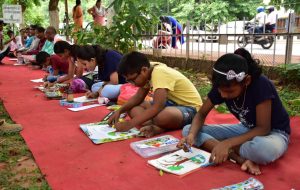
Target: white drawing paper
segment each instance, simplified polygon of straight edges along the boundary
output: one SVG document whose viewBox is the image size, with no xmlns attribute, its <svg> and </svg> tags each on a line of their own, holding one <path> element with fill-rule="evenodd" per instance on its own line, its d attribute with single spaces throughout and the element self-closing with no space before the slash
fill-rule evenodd
<svg viewBox="0 0 300 190">
<path fill-rule="evenodd" d="M 81 97 L 74 98 L 74 102 L 85 103 L 95 101 L 98 99 L 90 99 L 85 96 L 81 96 Z"/>
<path fill-rule="evenodd" d="M 148 160 L 148 163 L 153 166 L 163 171 L 178 175 L 182 175 L 187 174 L 192 171 L 200 168 L 203 167 L 210 165 L 209 159 L 211 154 L 207 152 L 196 148 L 191 147 L 192 151 L 193 152 L 184 152 L 183 150 L 179 150 L 175 152 L 161 157 L 157 159 L 152 160 Z"/>
<path fill-rule="evenodd" d="M 29 81 L 36 83 L 40 83 L 44 82 L 43 79 L 44 78 L 40 78 L 38 79 L 34 79 Z M 23 65 L 23 64 L 22 63 L 22 65 Z"/>
<path fill-rule="evenodd" d="M 66 108 L 72 111 L 76 112 L 88 109 L 96 107 L 102 106 L 104 105 L 98 104 L 93 104 L 89 105 L 76 108 Z"/>
<path fill-rule="evenodd" d="M 131 138 L 139 133 L 139 132 L 140 131 L 135 128 L 130 129 L 129 131 L 123 132 L 116 132 L 116 129 L 111 127 L 107 124 L 102 124 L 92 123 L 90 124 L 81 124 L 80 127 L 95 144 L 99 144 L 103 143 L 116 141 L 123 140 Z"/>
</svg>

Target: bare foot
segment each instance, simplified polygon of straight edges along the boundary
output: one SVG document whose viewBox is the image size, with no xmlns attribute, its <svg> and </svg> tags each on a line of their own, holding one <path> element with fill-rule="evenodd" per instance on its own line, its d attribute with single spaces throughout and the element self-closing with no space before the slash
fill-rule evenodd
<svg viewBox="0 0 300 190">
<path fill-rule="evenodd" d="M 142 127 L 140 130 L 140 131 L 144 136 L 148 138 L 164 132 L 166 130 L 164 129 L 163 129 L 157 126 L 153 125 L 149 125 Z"/>
<path fill-rule="evenodd" d="M 249 160 L 247 160 L 242 164 L 241 169 L 241 170 L 249 172 L 251 174 L 256 175 L 260 175 L 261 173 L 259 166 L 253 162 Z"/>
</svg>

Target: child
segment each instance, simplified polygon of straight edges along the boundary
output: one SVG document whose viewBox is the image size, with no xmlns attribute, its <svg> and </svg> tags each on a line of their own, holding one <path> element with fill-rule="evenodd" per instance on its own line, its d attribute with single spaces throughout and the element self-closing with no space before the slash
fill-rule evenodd
<svg viewBox="0 0 300 190">
<path fill-rule="evenodd" d="M 94 71 L 97 66 L 98 68 L 98 73 L 91 81 L 83 78 L 87 85 L 91 87 L 91 91 L 87 92 L 86 95 L 89 98 L 96 98 L 99 96 L 105 97 L 109 99 L 116 100 L 120 92 L 121 83 L 123 85 L 126 81 L 124 77 L 118 74 L 117 70 L 122 56 L 119 52 L 113 50 L 109 50 L 105 49 L 100 46 L 96 45 L 90 46 L 92 45 L 84 45 L 86 46 L 81 46 L 76 49 L 76 54 L 78 62 L 79 67 L 85 68 L 89 71 Z"/>
<path fill-rule="evenodd" d="M 258 164 L 267 164 L 274 161 L 283 155 L 288 147 L 290 131 L 290 124 L 289 117 L 283 106 L 272 82 L 261 74 L 261 69 L 256 61 L 252 59 L 251 54 L 246 50 L 241 48 L 235 51 L 235 54 L 227 54 L 220 57 L 214 65 L 212 75 L 212 89 L 208 94 L 208 98 L 203 105 L 193 120 L 192 125 L 185 126 L 183 130 L 183 138 L 177 146 L 187 151 L 187 146 L 201 146 L 211 152 L 210 160 L 216 164 L 220 164 L 224 162 L 229 158 L 234 160 L 241 165 L 241 169 L 255 175 L 261 174 Z M 204 125 L 205 118 L 215 105 L 223 103 L 224 101 L 230 111 L 240 122 L 239 124 Z"/>
<path fill-rule="evenodd" d="M 14 38 L 10 38 L 8 41 L 4 42 L 4 40 L 3 31 L 4 23 L 1 19 L 0 21 L 0 65 L 3 64 L 2 61 L 4 58 L 4 57 L 8 55 L 10 51 L 10 42 L 14 40 Z"/>
<path fill-rule="evenodd" d="M 59 56 L 55 54 L 50 56 L 47 52 L 42 52 L 39 52 L 36 57 L 36 64 L 41 67 L 49 67 L 49 75 L 45 76 L 46 81 L 53 82 L 57 81 L 58 77 L 68 74 L 68 71 L 69 65 L 67 61 L 63 59 Z"/>
<path fill-rule="evenodd" d="M 21 40 L 22 40 L 20 36 L 15 36 L 14 32 L 12 30 L 8 30 L 7 33 L 8 37 L 11 39 L 9 43 L 10 51 L 8 55 L 10 57 L 16 57 L 16 51 L 20 48 L 22 47 L 22 43 Z"/>
<path fill-rule="evenodd" d="M 134 127 L 142 125 L 141 131 L 146 137 L 150 137 L 168 130 L 180 129 L 184 126 L 191 123 L 192 119 L 202 104 L 201 98 L 193 84 L 183 75 L 179 72 L 161 63 L 150 63 L 146 56 L 144 54 L 137 52 L 132 52 L 124 56 L 119 67 L 119 73 L 126 77 L 128 83 L 129 82 L 139 87 L 140 87 L 137 93 L 117 111 L 114 114 L 109 120 L 109 124 L 114 124 L 116 129 L 119 131 L 126 131 Z M 118 122 L 120 114 L 128 111 L 132 119 L 126 122 Z M 154 93 L 153 98 L 153 102 L 143 102 L 152 87 Z"/>
<path fill-rule="evenodd" d="M 76 70 L 76 77 L 71 83 L 71 87 L 80 85 L 80 91 L 84 91 L 82 88 L 82 81 L 84 81 L 87 93 L 86 94 L 88 98 L 95 98 L 101 95 L 110 99 L 115 99 L 119 94 L 120 84 L 124 84 L 125 79 L 117 74 L 117 68 L 122 55 L 112 50 L 106 50 L 97 45 L 93 46 L 88 45 L 84 46 L 71 45 L 64 41 L 60 41 L 55 44 L 54 49 L 55 53 L 64 58 L 68 60 L 69 64 L 69 70 L 68 75 L 58 80 L 63 81 L 73 79 Z M 82 77 L 84 69 L 88 69 L 91 73 L 91 77 L 83 76 Z M 101 80 L 101 82 L 96 83 L 97 80 Z M 77 59 L 76 65 L 75 63 L 75 59 Z M 88 89 L 92 89 L 92 91 L 88 91 Z M 101 70 L 98 73 L 98 68 Z M 95 74 L 95 70 L 97 70 Z"/>
</svg>

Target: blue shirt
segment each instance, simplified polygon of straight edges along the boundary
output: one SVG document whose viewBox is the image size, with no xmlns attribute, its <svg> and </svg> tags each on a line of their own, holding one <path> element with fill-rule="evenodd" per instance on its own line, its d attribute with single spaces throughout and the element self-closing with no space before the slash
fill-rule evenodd
<svg viewBox="0 0 300 190">
<path fill-rule="evenodd" d="M 122 59 L 122 54 L 119 53 L 113 50 L 108 50 L 105 55 L 104 62 L 104 66 L 103 71 L 101 71 L 99 65 L 98 68 L 98 80 L 105 81 L 110 81 L 110 75 L 113 73 L 118 71 L 118 67 L 120 63 L 121 57 Z M 123 84 L 127 82 L 126 81 L 125 79 L 122 75 L 118 75 L 119 84 Z"/>
<path fill-rule="evenodd" d="M 172 29 L 172 33 L 175 34 L 176 34 L 176 26 L 177 28 L 180 32 L 181 34 L 182 32 L 182 26 L 175 18 L 171 16 L 166 16 L 169 18 Z M 184 42 L 184 38 L 183 35 L 181 35 L 180 40 L 181 44 L 185 43 Z"/>
<path fill-rule="evenodd" d="M 282 131 L 290 135 L 290 122 L 288 114 L 282 104 L 274 85 L 269 79 L 264 76 L 260 76 L 259 78 L 253 81 L 247 88 L 245 98 L 243 93 L 239 98 L 239 100 L 235 99 L 226 99 L 222 98 L 217 88 L 213 87 L 211 91 L 209 92 L 208 96 L 213 104 L 216 105 L 225 102 L 225 103 L 232 114 L 245 126 L 249 128 L 254 128 L 256 125 L 256 106 L 264 101 L 268 100 L 272 100 L 271 121 L 271 130 L 277 130 Z M 244 101 L 244 107 L 242 105 Z"/>
<path fill-rule="evenodd" d="M 45 44 L 43 46 L 41 51 L 47 52 L 49 55 L 53 55 L 54 53 L 54 43 L 50 41 L 46 40 Z"/>
<path fill-rule="evenodd" d="M 28 48 L 30 47 L 35 37 L 36 36 L 32 36 L 30 37 L 25 40 L 25 47 Z"/>
</svg>

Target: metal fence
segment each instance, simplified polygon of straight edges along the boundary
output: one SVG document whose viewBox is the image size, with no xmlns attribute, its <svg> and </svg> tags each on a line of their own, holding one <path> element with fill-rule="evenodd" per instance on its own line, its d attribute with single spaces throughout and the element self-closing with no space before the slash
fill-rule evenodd
<svg viewBox="0 0 300 190">
<path fill-rule="evenodd" d="M 265 65 L 275 65 L 291 63 L 300 63 L 300 16 L 290 13 L 287 18 L 276 18 L 275 31 L 268 33 L 266 29 L 263 26 L 263 33 L 254 33 L 255 24 L 251 29 L 246 30 L 245 27 L 248 23 L 245 19 L 241 21 L 235 21 L 224 24 L 202 23 L 197 24 L 185 23 L 180 34 L 174 34 L 161 30 L 162 25 L 155 26 L 149 31 L 140 34 L 142 47 L 141 52 L 148 54 L 152 54 L 156 56 L 161 56 L 180 57 L 188 59 L 196 59 L 215 60 L 222 55 L 226 53 L 231 53 L 239 47 L 244 47 L 252 53 L 254 57 L 260 59 L 261 63 Z M 181 44 L 178 39 L 183 36 L 185 42 Z M 176 46 L 171 46 L 174 39 L 176 39 Z"/>
</svg>

